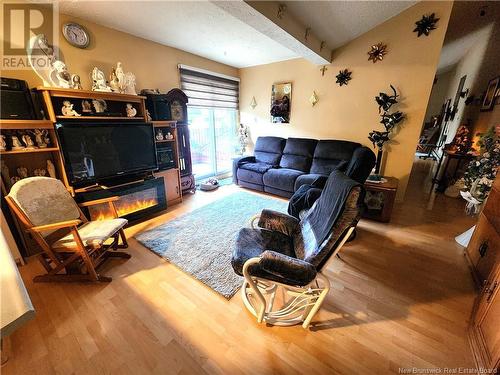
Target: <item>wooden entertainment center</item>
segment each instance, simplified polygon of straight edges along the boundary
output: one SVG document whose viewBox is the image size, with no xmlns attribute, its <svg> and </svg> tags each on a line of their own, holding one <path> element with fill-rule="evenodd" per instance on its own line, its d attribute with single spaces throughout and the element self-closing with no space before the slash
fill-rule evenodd
<svg viewBox="0 0 500 375">
<path fill-rule="evenodd" d="M 37 129 L 46 133 L 49 144 L 45 147 L 10 149 L 0 151 L 2 162 L 2 173 L 1 186 L 2 196 L 7 195 L 16 178 L 11 181 L 12 177 L 19 174 L 19 167 L 26 168 L 25 174 L 30 177 L 39 173 L 43 169 L 48 177 L 48 159 L 53 166 L 51 174 L 62 181 L 72 195 L 76 197 L 83 196 L 94 188 L 103 190 L 116 191 L 116 186 L 99 186 L 80 188 L 72 186 L 66 171 L 63 152 L 56 133 L 55 125 L 62 122 L 70 124 L 74 123 L 82 126 L 87 122 L 111 122 L 120 124 L 152 122 L 155 134 L 159 130 L 165 134 L 170 133 L 168 139 L 155 139 L 156 148 L 163 146 L 167 148 L 174 160 L 168 167 L 155 171 L 143 180 L 145 184 L 151 185 L 151 180 L 159 180 L 163 196 L 166 201 L 165 207 L 181 202 L 182 198 L 177 126 L 175 121 L 148 121 L 145 100 L 144 96 L 80 90 L 44 87 L 38 87 L 37 92 L 42 98 L 46 120 L 0 120 L 0 132 L 6 139 L 16 136 L 20 139 L 22 134 L 31 133 Z M 23 244 L 29 255 L 37 253 L 38 245 L 21 228 L 15 218 L 10 218 L 18 229 L 19 239 Z M 91 104 L 95 101 L 107 107 L 107 111 L 101 115 L 95 111 L 88 113 L 83 112 L 84 101 Z M 60 113 L 65 101 L 69 101 L 75 108 L 80 116 L 66 116 Z M 142 180 L 120 182 L 122 186 L 129 187 L 133 190 Z M 127 103 L 135 109 L 135 116 L 127 116 Z"/>
</svg>

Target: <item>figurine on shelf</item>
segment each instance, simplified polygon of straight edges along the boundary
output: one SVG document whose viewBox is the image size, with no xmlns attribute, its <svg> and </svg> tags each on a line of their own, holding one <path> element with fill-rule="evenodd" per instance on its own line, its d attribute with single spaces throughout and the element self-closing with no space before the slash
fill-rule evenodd
<svg viewBox="0 0 500 375">
<path fill-rule="evenodd" d="M 68 71 L 66 64 L 60 60 L 56 60 L 52 65 L 53 69 L 50 76 L 56 87 L 67 88 L 71 88 L 73 87 L 71 74 Z"/>
<path fill-rule="evenodd" d="M 83 88 L 81 84 L 81 80 L 80 76 L 76 74 L 72 74 L 71 76 L 72 86 L 73 89 L 82 90 Z"/>
<path fill-rule="evenodd" d="M 94 67 L 92 71 L 92 91 L 111 92 L 111 88 L 107 85 L 104 73 L 96 67 Z"/>
<path fill-rule="evenodd" d="M 0 167 L 1 175 L 5 184 L 6 184 L 9 189 L 11 181 L 10 178 L 10 174 L 9 169 L 6 164 L 4 160 L 0 160 Z"/>
<path fill-rule="evenodd" d="M 109 84 L 113 92 L 120 92 L 120 90 L 119 81 L 116 75 L 116 71 L 114 67 L 113 67 L 111 72 Z"/>
<path fill-rule="evenodd" d="M 35 141 L 38 147 L 41 148 L 47 148 L 48 144 L 46 141 L 48 138 L 48 131 L 45 129 L 33 129 L 35 130 L 30 132 L 35 136 Z"/>
<path fill-rule="evenodd" d="M 46 176 L 47 172 L 45 169 L 41 168 L 38 168 L 33 171 L 34 176 L 39 176 L 43 177 Z"/>
<path fill-rule="evenodd" d="M 96 113 L 102 113 L 106 111 L 107 107 L 105 100 L 101 99 L 93 99 L 92 102 L 93 105 Z"/>
<path fill-rule="evenodd" d="M 11 135 L 12 146 L 12 150 L 20 150 L 25 149 L 25 148 L 22 144 L 17 136 L 13 135 L 12 137 Z"/>
<path fill-rule="evenodd" d="M 156 133 L 156 136 L 155 137 L 157 141 L 161 141 L 164 140 L 164 136 L 161 130 L 162 129 L 158 129 Z"/>
<path fill-rule="evenodd" d="M 28 149 L 34 149 L 38 148 L 34 143 L 32 139 L 29 135 L 30 134 L 23 134 L 21 138 L 22 138 L 22 140 L 26 146 L 25 148 Z"/>
<path fill-rule="evenodd" d="M 82 100 L 82 105 L 81 103 L 82 108 L 82 112 L 85 113 L 92 113 L 92 107 L 91 103 L 87 100 Z"/>
<path fill-rule="evenodd" d="M 46 163 L 47 165 L 47 171 L 50 177 L 55 178 L 56 178 L 56 174 L 55 167 L 51 160 L 49 159 L 48 158 Z"/>
<path fill-rule="evenodd" d="M 130 72 L 125 73 L 121 62 L 117 62 L 117 66 L 114 70 L 114 74 L 116 78 L 117 82 L 118 91 L 121 93 L 129 94 L 133 95 L 137 95 L 135 87 L 136 81 L 135 75 Z"/>
<path fill-rule="evenodd" d="M 117 64 L 116 69 L 114 69 L 116 80 L 117 78 L 117 83 L 120 92 L 124 92 L 125 86 L 125 74 L 123 70 L 122 64 L 121 62 L 117 62 Z"/>
<path fill-rule="evenodd" d="M 124 93 L 126 94 L 133 95 L 137 95 L 136 88 L 136 78 L 134 74 L 128 71 L 125 75 L 125 84 Z"/>
<path fill-rule="evenodd" d="M 66 100 L 64 101 L 63 102 L 63 106 L 61 110 L 62 114 L 65 116 L 76 116 L 74 117 L 82 116 L 74 110 L 73 107 L 74 106 L 70 101 Z"/>
<path fill-rule="evenodd" d="M 146 121 L 148 122 L 152 121 L 152 118 L 150 113 L 149 110 L 146 109 Z"/>
<path fill-rule="evenodd" d="M 26 167 L 20 166 L 22 167 L 18 167 L 17 170 L 18 176 L 22 179 L 27 178 L 28 176 L 28 171 Z"/>
<path fill-rule="evenodd" d="M 133 108 L 132 104 L 128 103 L 126 105 L 126 111 L 127 117 L 135 117 L 137 114 L 137 110 L 134 108 Z"/>
<path fill-rule="evenodd" d="M 167 140 L 172 140 L 174 138 L 172 134 L 169 132 L 167 132 L 166 137 Z"/>
<path fill-rule="evenodd" d="M 14 176 L 10 178 L 10 181 L 11 187 L 17 182 L 20 180 L 21 180 L 21 178 L 17 176 Z"/>
<path fill-rule="evenodd" d="M 6 150 L 6 146 L 5 135 L 0 135 L 0 151 L 4 151 Z"/>
</svg>

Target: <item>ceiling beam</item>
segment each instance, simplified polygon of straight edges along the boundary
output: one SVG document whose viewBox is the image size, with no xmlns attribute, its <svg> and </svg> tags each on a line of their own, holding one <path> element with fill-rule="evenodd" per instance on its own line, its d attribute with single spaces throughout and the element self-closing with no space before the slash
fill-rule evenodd
<svg viewBox="0 0 500 375">
<path fill-rule="evenodd" d="M 263 34 L 302 57 L 317 65 L 330 64 L 333 51 L 323 42 L 315 36 L 312 27 L 304 25 L 295 19 L 291 14 L 287 13 L 286 6 L 275 1 L 211 1 L 216 5 L 231 15 Z"/>
</svg>

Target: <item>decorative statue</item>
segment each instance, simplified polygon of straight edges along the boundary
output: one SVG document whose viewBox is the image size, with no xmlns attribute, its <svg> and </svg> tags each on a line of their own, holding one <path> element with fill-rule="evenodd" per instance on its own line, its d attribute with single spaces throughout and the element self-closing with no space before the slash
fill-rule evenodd
<svg viewBox="0 0 500 375">
<path fill-rule="evenodd" d="M 33 171 L 34 176 L 46 176 L 47 172 L 45 169 L 41 168 L 38 168 Z"/>
<path fill-rule="evenodd" d="M 119 80 L 118 79 L 116 75 L 116 71 L 114 67 L 112 68 L 112 72 L 110 76 L 110 80 L 109 83 L 111 88 L 113 92 L 120 92 Z"/>
<path fill-rule="evenodd" d="M 122 64 L 121 62 L 117 62 L 117 65 L 115 70 L 115 74 L 117 81 L 119 89 L 119 91 L 123 93 L 125 90 L 125 74 L 123 70 Z"/>
<path fill-rule="evenodd" d="M 82 90 L 83 88 L 81 84 L 81 80 L 80 76 L 76 74 L 72 74 L 71 76 L 72 88 L 75 89 Z"/>
<path fill-rule="evenodd" d="M 125 86 L 124 93 L 126 94 L 133 95 L 137 95 L 136 88 L 135 89 L 136 82 L 136 78 L 134 74 L 130 72 L 129 72 L 125 74 Z"/>
<path fill-rule="evenodd" d="M 0 151 L 4 151 L 6 150 L 6 146 L 5 135 L 0 135 Z"/>
<path fill-rule="evenodd" d="M 32 139 L 28 134 L 25 134 L 21 136 L 22 140 L 26 146 L 26 149 L 36 149 L 37 147 L 34 143 Z"/>
<path fill-rule="evenodd" d="M 35 141 L 38 147 L 41 148 L 45 148 L 49 145 L 48 144 L 46 141 L 48 137 L 48 131 L 45 129 L 36 129 L 33 131 L 30 132 L 35 136 Z"/>
<path fill-rule="evenodd" d="M 26 167 L 25 167 L 22 166 L 17 168 L 17 172 L 19 176 L 21 179 L 29 177 L 28 176 L 28 171 Z"/>
<path fill-rule="evenodd" d="M 21 150 L 26 148 L 22 145 L 22 144 L 17 136 L 11 136 L 12 146 L 12 150 Z"/>
<path fill-rule="evenodd" d="M 133 108 L 132 104 L 128 103 L 126 105 L 126 111 L 127 117 L 135 117 L 137 113 L 137 110 L 134 108 Z"/>
<path fill-rule="evenodd" d="M 82 108 L 82 112 L 85 113 L 91 113 L 92 111 L 92 107 L 91 103 L 87 100 L 82 100 L 82 105 L 81 103 Z"/>
<path fill-rule="evenodd" d="M 107 85 L 104 73 L 96 67 L 94 67 L 92 71 L 92 91 L 112 92 L 111 88 Z"/>
<path fill-rule="evenodd" d="M 17 176 L 14 176 L 10 178 L 10 181 L 12 187 L 16 182 L 18 182 L 20 179 L 21 181 L 21 178 Z"/>
<path fill-rule="evenodd" d="M 151 120 L 152 122 L 152 118 L 150 113 L 149 110 L 146 109 L 146 121 L 150 122 Z"/>
<path fill-rule="evenodd" d="M 4 160 L 0 160 L 0 165 L 1 175 L 5 184 L 6 184 L 8 188 L 11 182 L 9 169 L 7 166 Z"/>
<path fill-rule="evenodd" d="M 56 178 L 56 174 L 55 167 L 51 160 L 49 158 L 46 163 L 47 165 L 47 170 L 50 177 L 55 178 Z"/>
<path fill-rule="evenodd" d="M 116 85 L 120 93 L 130 94 L 133 95 L 137 95 L 135 87 L 136 81 L 135 75 L 130 72 L 125 73 L 121 62 L 117 62 L 117 66 L 113 70 L 111 75 L 112 79 L 116 79 Z"/>
<path fill-rule="evenodd" d="M 52 65 L 51 78 L 52 82 L 56 87 L 67 88 L 72 88 L 73 86 L 71 74 L 68 71 L 65 63 L 57 59 Z"/>
<path fill-rule="evenodd" d="M 156 133 L 156 137 L 155 135 L 156 140 L 160 141 L 163 140 L 164 140 L 164 136 L 161 130 L 162 129 L 158 129 Z"/>
<path fill-rule="evenodd" d="M 171 140 L 175 137 L 169 132 L 167 132 L 166 137 L 167 140 Z"/>
<path fill-rule="evenodd" d="M 96 113 L 102 113 L 106 111 L 107 107 L 105 100 L 101 99 L 93 99 L 92 102 Z"/>
<path fill-rule="evenodd" d="M 66 100 L 64 101 L 63 102 L 63 106 L 61 110 L 62 114 L 65 116 L 77 116 L 75 117 L 82 116 L 74 110 L 73 107 L 74 106 L 70 101 Z"/>
<path fill-rule="evenodd" d="M 44 86 L 54 86 L 57 84 L 51 80 L 51 75 L 53 68 L 53 64 L 56 60 L 56 55 L 58 55 L 58 51 L 54 51 L 54 48 L 49 44 L 45 34 L 39 34 L 34 36 L 30 39 L 28 48 L 27 49 L 27 55 L 30 66 L 42 80 Z"/>
</svg>

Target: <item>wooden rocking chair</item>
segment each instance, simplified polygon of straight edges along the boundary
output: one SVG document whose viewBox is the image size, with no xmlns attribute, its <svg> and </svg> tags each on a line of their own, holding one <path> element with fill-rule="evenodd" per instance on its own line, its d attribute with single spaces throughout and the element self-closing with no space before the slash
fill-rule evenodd
<svg viewBox="0 0 500 375">
<path fill-rule="evenodd" d="M 47 275 L 39 275 L 34 278 L 34 282 L 63 281 L 93 281 L 110 282 L 113 278 L 98 274 L 97 269 L 108 257 L 131 258 L 130 254 L 115 250 L 128 247 L 126 237 L 123 228 L 127 223 L 126 219 L 118 218 L 113 202 L 118 200 L 118 197 L 111 197 L 79 204 L 81 207 L 107 203 L 115 218 L 110 220 L 94 221 L 88 221 L 84 214 L 66 189 L 62 182 L 54 178 L 40 177 L 31 177 L 20 180 L 12 187 L 10 192 L 5 198 L 12 211 L 19 219 L 44 251 L 39 257 L 42 264 L 47 271 Z"/>
</svg>

